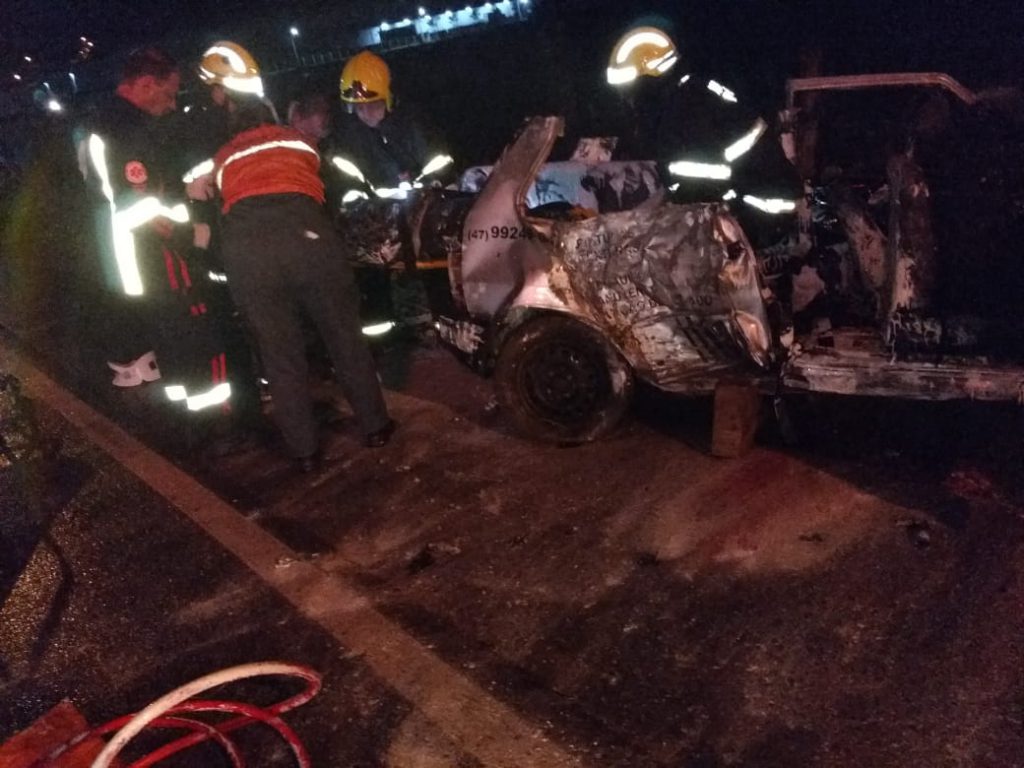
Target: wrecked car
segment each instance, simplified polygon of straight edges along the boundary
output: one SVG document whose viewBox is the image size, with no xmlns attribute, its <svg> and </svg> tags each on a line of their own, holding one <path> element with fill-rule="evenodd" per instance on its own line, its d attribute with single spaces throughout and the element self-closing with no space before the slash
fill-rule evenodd
<svg viewBox="0 0 1024 768">
<path fill-rule="evenodd" d="M 475 196 L 467 192 L 445 189 L 430 181 L 430 177 L 453 162 L 450 156 L 438 155 L 429 162 L 415 180 L 393 189 L 375 188 L 355 164 L 340 155 L 330 158 L 331 166 L 340 176 L 345 194 L 338 194 L 332 204 L 335 225 L 355 273 L 360 294 L 364 336 L 383 336 L 402 324 L 401 314 L 392 299 L 391 271 L 416 270 L 432 312 L 450 312 L 447 249 L 443 243 L 423 242 L 423 235 L 432 231 L 452 233 L 457 237 L 461 220 Z M 437 253 L 440 258 L 414 260 L 413 253 Z"/>
<path fill-rule="evenodd" d="M 437 332 L 472 366 L 494 377 L 499 400 L 520 432 L 562 445 L 590 440 L 610 430 L 626 413 L 636 379 L 683 396 L 713 393 L 720 383 L 747 382 L 769 396 L 820 393 L 926 399 L 1021 400 L 1024 354 L 1016 313 L 1024 286 L 1015 239 L 1024 210 L 1024 185 L 1006 169 L 1018 134 L 978 111 L 982 99 L 944 74 L 895 74 L 790 80 L 783 144 L 805 180 L 807 195 L 792 218 L 792 234 L 783 244 L 756 253 L 727 201 L 676 205 L 658 189 L 657 175 L 637 162 L 587 166 L 546 162 L 563 125 L 558 116 L 531 119 L 492 170 L 476 175 L 477 196 L 453 202 L 426 197 L 415 215 L 410 244 L 416 262 L 447 262 L 451 305 L 437 312 Z M 975 130 L 978 153 L 997 130 L 1005 152 L 980 160 L 960 137 Z M 987 234 L 985 267 L 971 263 L 982 245 L 969 231 L 979 225 Z M 856 101 L 876 97 L 894 106 L 888 118 Z M 961 160 L 953 164 L 948 143 L 957 141 Z M 949 212 L 971 211 L 969 225 Z M 858 118 L 867 133 L 854 135 Z"/>
<path fill-rule="evenodd" d="M 753 250 L 725 203 L 682 205 L 662 202 L 646 164 L 624 162 L 577 168 L 574 183 L 566 163 L 555 175 L 543 166 L 563 126 L 560 117 L 532 119 L 494 168 L 465 219 L 461 244 L 450 263 L 454 299 L 463 314 L 437 320 L 441 337 L 460 350 L 475 367 L 494 374 L 499 399 L 521 432 L 542 440 L 568 444 L 595 438 L 615 425 L 627 411 L 636 377 L 671 392 L 713 392 L 715 380 L 734 371 L 770 371 L 776 357 Z M 537 189 L 536 180 L 553 177 L 563 182 Z M 629 190 L 632 194 L 598 195 L 602 188 Z"/>
</svg>

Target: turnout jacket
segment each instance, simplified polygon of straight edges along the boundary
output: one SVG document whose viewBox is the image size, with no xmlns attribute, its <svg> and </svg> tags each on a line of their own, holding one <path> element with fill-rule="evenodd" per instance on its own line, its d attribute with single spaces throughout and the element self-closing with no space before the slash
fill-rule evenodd
<svg viewBox="0 0 1024 768">
<path fill-rule="evenodd" d="M 78 154 L 80 167 L 98 211 L 101 262 L 105 283 L 117 292 L 141 297 L 159 273 L 146 263 L 157 244 L 157 239 L 147 225 L 159 216 L 183 223 L 188 220 L 188 212 L 181 202 L 180 185 L 174 184 L 168 173 L 166 141 L 158 119 L 147 114 L 118 95 L 87 118 L 79 132 Z"/>
<path fill-rule="evenodd" d="M 432 155 L 431 145 L 426 134 L 416 119 L 403 110 L 394 110 L 375 128 L 368 127 L 354 114 L 344 114 L 332 135 L 327 139 L 328 156 L 340 155 L 355 163 L 374 187 L 396 188 L 403 181 L 412 181 L 420 172 Z"/>
</svg>

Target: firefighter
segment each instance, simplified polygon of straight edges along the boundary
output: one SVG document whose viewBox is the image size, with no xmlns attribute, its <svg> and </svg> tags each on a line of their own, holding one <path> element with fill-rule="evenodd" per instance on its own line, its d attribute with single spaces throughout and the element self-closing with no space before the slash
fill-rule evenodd
<svg viewBox="0 0 1024 768">
<path fill-rule="evenodd" d="M 201 222 L 216 228 L 216 204 L 212 202 L 213 193 L 210 175 L 215 152 L 229 140 L 232 134 L 232 114 L 235 108 L 234 94 L 263 99 L 264 89 L 259 67 L 252 55 L 242 45 L 229 41 L 218 41 L 209 46 L 202 55 L 197 72 L 200 81 L 206 86 L 188 112 L 183 115 L 176 132 L 182 180 L 190 186 L 188 195 Z M 216 248 L 210 247 L 212 254 L 216 259 Z"/>
<path fill-rule="evenodd" d="M 202 54 L 197 70 L 198 79 L 205 87 L 190 108 L 183 122 L 184 154 L 191 162 L 188 167 L 193 177 L 200 176 L 211 160 L 214 153 L 231 138 L 231 116 L 236 106 L 235 97 L 250 97 L 262 100 L 267 109 L 273 113 L 273 106 L 265 97 L 263 80 L 258 63 L 246 48 L 232 41 L 221 40 L 211 44 Z"/>
<path fill-rule="evenodd" d="M 350 58 L 342 69 L 339 85 L 340 97 L 347 110 L 326 143 L 326 156 L 332 159 L 343 158 L 354 163 L 374 190 L 381 194 L 419 181 L 426 165 L 441 153 L 434 151 L 427 133 L 413 114 L 404 107 L 396 107 L 389 66 L 381 57 L 369 51 L 363 51 Z M 389 290 L 392 307 L 399 325 L 409 330 L 417 337 L 428 337 L 432 329 L 432 314 L 423 275 L 417 274 L 413 264 L 400 261 L 392 265 Z M 348 177 L 336 171 L 329 196 L 332 201 L 342 199 Z"/>
<path fill-rule="evenodd" d="M 397 188 L 401 182 L 411 182 L 416 178 L 434 154 L 426 133 L 416 118 L 404 108 L 396 108 L 389 66 L 381 57 L 369 51 L 363 51 L 350 58 L 342 70 L 339 84 L 340 96 L 347 109 L 330 137 L 329 147 L 357 165 L 374 188 Z"/>
<path fill-rule="evenodd" d="M 103 350 L 116 387 L 133 387 L 160 379 L 165 398 L 193 413 L 224 406 L 230 398 L 223 351 L 208 320 L 208 311 L 185 255 L 203 235 L 186 226 L 190 219 L 181 184 L 170 174 L 164 117 L 175 110 L 180 77 L 176 63 L 165 53 L 151 47 L 130 53 L 114 97 L 86 121 L 79 148 L 82 169 L 100 215 L 100 265 L 92 284 L 101 284 L 101 312 L 95 314 L 96 341 Z"/>
<path fill-rule="evenodd" d="M 734 91 L 719 81 L 682 70 L 679 52 L 671 37 L 656 26 L 639 26 L 626 32 L 613 47 L 606 71 L 607 83 L 621 91 L 631 107 L 634 132 L 626 131 L 625 143 L 633 154 L 648 153 L 647 157 L 659 160 L 665 180 L 675 202 L 738 201 L 737 211 L 756 211 L 761 217 L 794 212 L 802 190 L 795 168 L 789 163 L 767 120 L 745 107 Z"/>
<path fill-rule="evenodd" d="M 362 337 L 358 315 L 358 300 L 351 267 L 340 251 L 338 238 L 324 209 L 324 186 L 318 174 L 320 158 L 310 139 L 294 129 L 277 125 L 256 100 L 241 98 L 234 118 L 240 132 L 215 155 L 214 176 L 222 199 L 224 258 L 230 289 L 254 331 L 269 381 L 274 405 L 273 416 L 298 467 L 305 472 L 316 470 L 321 455 L 308 381 L 308 364 L 300 317 L 305 313 L 320 333 L 332 361 L 336 376 L 357 417 L 367 447 L 379 447 L 386 444 L 395 425 L 388 415 L 372 359 Z"/>
<path fill-rule="evenodd" d="M 232 41 L 220 40 L 209 45 L 202 54 L 196 72 L 203 87 L 187 112 L 181 114 L 176 131 L 178 171 L 187 188 L 193 218 L 205 234 L 195 271 L 204 279 L 212 317 L 225 344 L 233 371 L 231 381 L 233 387 L 232 422 L 234 427 L 259 430 L 261 423 L 261 399 L 269 399 L 254 345 L 230 296 L 222 257 L 219 212 L 211 175 L 214 153 L 230 139 L 233 131 L 233 115 L 239 98 L 259 100 L 276 120 L 273 104 L 266 100 L 260 68 L 256 60 L 246 48 Z M 223 447 L 230 450 L 230 440 L 223 440 Z"/>
</svg>

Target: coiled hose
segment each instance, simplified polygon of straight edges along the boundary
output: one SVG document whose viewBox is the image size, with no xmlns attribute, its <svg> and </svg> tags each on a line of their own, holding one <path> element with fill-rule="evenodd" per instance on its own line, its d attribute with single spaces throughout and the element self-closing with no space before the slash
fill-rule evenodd
<svg viewBox="0 0 1024 768">
<path fill-rule="evenodd" d="M 227 755 L 235 768 L 244 768 L 243 758 L 228 736 L 232 732 L 256 722 L 262 723 L 274 729 L 289 746 L 299 768 L 311 768 L 308 752 L 293 730 L 280 719 L 281 715 L 310 701 L 321 689 L 321 675 L 305 666 L 281 662 L 258 662 L 232 667 L 196 679 L 162 696 L 137 713 L 119 718 L 77 736 L 34 764 L 32 768 L 46 768 L 62 755 L 88 739 L 116 732 L 92 764 L 91 768 L 107 768 L 133 738 L 148 727 L 184 729 L 192 732 L 174 740 L 132 763 L 128 768 L 147 768 L 173 755 L 207 741 L 216 742 Z M 201 693 L 231 682 L 261 676 L 284 676 L 300 678 L 307 684 L 302 692 L 268 707 L 260 707 L 240 702 L 220 700 L 189 700 Z M 201 712 L 230 713 L 238 716 L 217 724 L 210 724 L 190 716 Z"/>
</svg>

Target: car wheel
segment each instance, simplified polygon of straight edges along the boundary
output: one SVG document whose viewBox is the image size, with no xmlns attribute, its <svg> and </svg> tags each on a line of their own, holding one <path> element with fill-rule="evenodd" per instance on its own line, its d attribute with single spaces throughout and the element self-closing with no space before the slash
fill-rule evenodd
<svg viewBox="0 0 1024 768">
<path fill-rule="evenodd" d="M 501 348 L 495 371 L 498 400 L 519 431 L 534 439 L 564 445 L 577 444 L 593 440 L 608 432 L 620 422 L 628 409 L 633 389 L 633 374 L 628 364 L 611 344 L 595 330 L 570 318 L 558 316 L 545 316 L 528 322 L 514 331 Z"/>
</svg>

